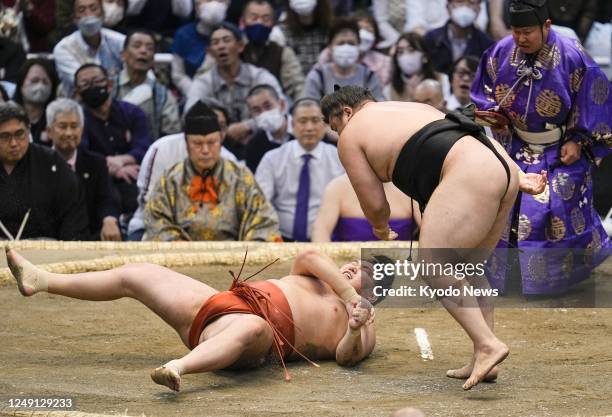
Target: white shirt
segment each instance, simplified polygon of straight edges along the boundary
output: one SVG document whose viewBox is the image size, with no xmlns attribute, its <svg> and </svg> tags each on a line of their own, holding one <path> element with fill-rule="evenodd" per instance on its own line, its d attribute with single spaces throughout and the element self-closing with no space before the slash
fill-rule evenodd
<svg viewBox="0 0 612 417">
<path fill-rule="evenodd" d="M 79 67 L 86 63 L 95 63 L 100 65 L 106 69 L 111 76 L 119 72 L 122 67 L 121 53 L 125 39 L 125 35 L 109 29 L 101 28 L 101 42 L 97 49 L 92 49 L 85 41 L 80 31 L 78 30 L 60 40 L 60 42 L 54 47 L 53 54 L 56 67 L 59 77 L 62 83 L 65 95 L 69 97 L 72 96 L 74 75 Z"/>
<path fill-rule="evenodd" d="M 255 177 L 266 197 L 272 204 L 276 210 L 279 217 L 281 235 L 293 239 L 293 228 L 300 174 L 304 163 L 302 156 L 306 154 L 312 155 L 309 165 L 310 185 L 308 216 L 308 230 L 307 235 L 310 239 L 312 225 L 318 213 L 324 189 L 331 180 L 345 172 L 340 162 L 336 148 L 321 141 L 311 152 L 306 151 L 296 139 L 266 153 L 262 159 L 256 171 Z"/>
<path fill-rule="evenodd" d="M 139 189 L 138 204 L 138 208 L 129 223 L 128 228 L 128 234 L 144 229 L 144 224 L 143 220 L 144 212 L 144 208 L 151 192 L 164 172 L 176 164 L 186 159 L 188 155 L 184 132 L 163 137 L 153 143 L 147 151 L 141 163 L 137 183 Z M 232 153 L 225 148 L 221 146 L 221 158 L 230 160 L 234 162 L 238 163 L 237 159 Z"/>
</svg>

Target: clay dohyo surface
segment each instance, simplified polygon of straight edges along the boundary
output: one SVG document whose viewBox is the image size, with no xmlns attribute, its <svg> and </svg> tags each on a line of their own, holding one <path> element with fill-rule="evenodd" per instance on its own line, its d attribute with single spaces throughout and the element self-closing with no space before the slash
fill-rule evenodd
<svg viewBox="0 0 612 417">
<path fill-rule="evenodd" d="M 408 406 L 420 408 L 429 416 L 601 416 L 612 413 L 610 394 L 612 390 L 612 309 L 497 309 L 496 314 L 496 333 L 512 350 L 501 368 L 498 383 L 482 384 L 467 393 L 461 389 L 462 381 L 445 378 L 445 370 L 464 364 L 471 355 L 471 342 L 443 309 L 377 309 L 378 343 L 373 355 L 358 367 L 351 369 L 339 367 L 333 362 L 323 362 L 318 370 L 304 362 L 292 363 L 289 368 L 293 381 L 284 382 L 282 368 L 273 364 L 253 371 L 189 375 L 183 378 L 183 389 L 178 395 L 152 382 L 149 375 L 150 370 L 187 352 L 174 331 L 138 302 L 128 299 L 109 302 L 87 302 L 44 294 L 25 300 L 13 285 L 0 288 L 0 371 L 0 396 L 4 407 L 9 397 L 73 397 L 78 411 L 112 414 L 167 416 L 388 416 L 393 410 Z M 230 280 L 227 268 L 207 266 L 179 270 L 218 289 L 227 289 Z M 34 251 L 23 253 L 37 263 L 53 262 L 63 259 L 84 259 L 103 255 L 95 252 L 60 253 Z M 414 327 L 426 328 L 435 358 L 431 361 L 422 361 L 414 335 Z M 282 263 L 263 273 L 261 278 L 282 276 L 288 272 L 290 263 Z M 597 280 L 612 289 L 611 270 L 599 270 Z"/>
</svg>

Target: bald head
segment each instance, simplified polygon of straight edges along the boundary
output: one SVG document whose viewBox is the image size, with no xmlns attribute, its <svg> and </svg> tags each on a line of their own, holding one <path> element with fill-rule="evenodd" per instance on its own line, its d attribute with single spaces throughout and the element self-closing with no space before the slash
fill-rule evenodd
<svg viewBox="0 0 612 417">
<path fill-rule="evenodd" d="M 420 410 L 412 407 L 408 407 L 396 411 L 390 416 L 393 417 L 425 417 L 425 414 Z"/>
<path fill-rule="evenodd" d="M 447 106 L 443 96 L 443 92 L 441 84 L 437 80 L 427 79 L 417 85 L 414 91 L 413 98 L 415 102 L 417 102 L 430 105 L 441 111 Z"/>
</svg>

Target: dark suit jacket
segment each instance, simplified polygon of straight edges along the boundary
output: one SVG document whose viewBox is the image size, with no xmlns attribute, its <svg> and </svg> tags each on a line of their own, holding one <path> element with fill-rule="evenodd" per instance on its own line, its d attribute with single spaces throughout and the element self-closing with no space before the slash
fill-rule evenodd
<svg viewBox="0 0 612 417">
<path fill-rule="evenodd" d="M 452 44 L 448 34 L 450 21 L 440 28 L 432 30 L 426 33 L 424 40 L 430 51 L 433 65 L 436 71 L 446 73 L 450 78 L 452 69 L 453 59 Z M 471 36 L 468 40 L 464 55 L 471 55 L 479 57 L 494 43 L 490 37 L 472 25 L 472 32 Z"/>
<path fill-rule="evenodd" d="M 82 149 L 78 149 L 75 165 L 75 170 L 79 179 L 85 195 L 86 204 L 89 217 L 89 230 L 92 239 L 99 240 L 99 233 L 102 226 L 102 221 L 105 217 L 110 216 L 118 218 L 120 214 L 118 202 L 114 198 L 111 189 L 111 182 L 105 158 L 98 154 Z"/>
<path fill-rule="evenodd" d="M 9 175 L 0 164 L 0 219 L 12 235 L 16 237 L 20 224 L 28 210 L 32 209 L 21 239 L 42 238 L 50 238 L 60 240 L 79 240 L 86 239 L 88 234 L 87 226 L 88 222 L 86 205 L 75 174 L 59 154 L 52 149 L 31 143 L 26 154 Z"/>
<path fill-rule="evenodd" d="M 245 151 L 245 159 L 247 167 L 254 173 L 265 153 L 273 149 L 280 147 L 280 145 L 272 142 L 269 140 L 265 131 L 259 128 L 254 134 L 246 146 Z M 293 135 L 289 134 L 291 140 L 295 139 Z"/>
</svg>

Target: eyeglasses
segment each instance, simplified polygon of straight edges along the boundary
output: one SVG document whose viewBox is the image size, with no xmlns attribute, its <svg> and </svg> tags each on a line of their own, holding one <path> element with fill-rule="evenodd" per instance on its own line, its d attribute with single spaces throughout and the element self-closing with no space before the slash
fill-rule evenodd
<svg viewBox="0 0 612 417">
<path fill-rule="evenodd" d="M 81 90 L 84 90 L 93 86 L 100 87 L 105 85 L 107 81 L 107 78 L 103 77 L 100 77 L 89 80 L 85 80 L 77 83 L 76 87 Z"/>
<path fill-rule="evenodd" d="M 471 71 L 459 69 L 454 72 L 455 75 L 460 78 L 466 78 L 464 77 L 473 78 L 475 75 L 475 73 Z"/>
<path fill-rule="evenodd" d="M 26 129 L 19 129 L 19 130 L 12 132 L 1 132 L 0 135 L 0 142 L 5 143 L 10 143 L 12 139 L 16 140 L 17 141 L 22 141 L 28 137 L 28 130 Z"/>
</svg>

